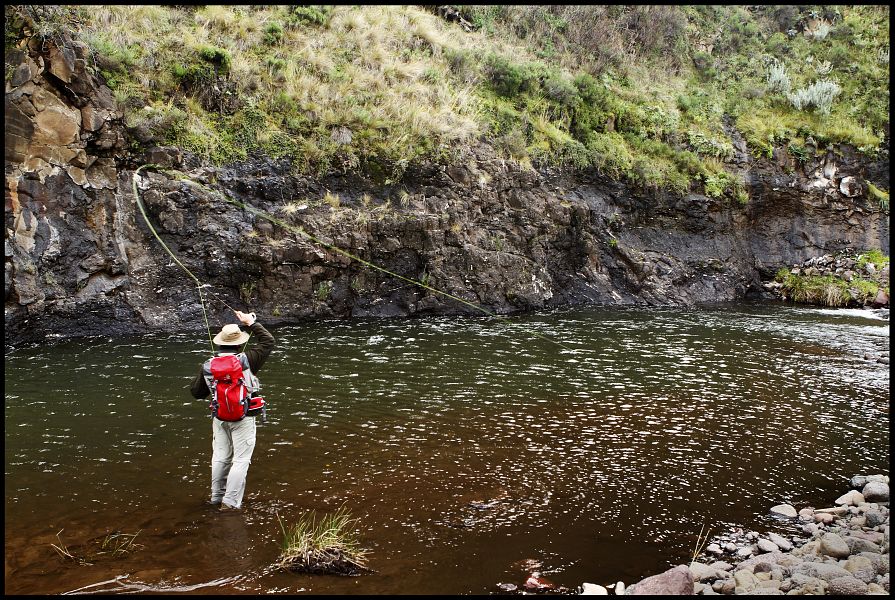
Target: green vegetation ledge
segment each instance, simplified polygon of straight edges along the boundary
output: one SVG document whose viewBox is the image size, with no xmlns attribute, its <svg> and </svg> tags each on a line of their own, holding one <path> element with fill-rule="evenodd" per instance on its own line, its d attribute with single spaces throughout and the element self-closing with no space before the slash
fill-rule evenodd
<svg viewBox="0 0 895 600">
<path fill-rule="evenodd" d="M 889 258 L 879 250 L 860 252 L 845 250 L 833 255 L 828 254 L 810 259 L 801 264 L 779 270 L 774 280 L 765 284 L 764 288 L 780 300 L 835 307 L 889 307 Z"/>
</svg>

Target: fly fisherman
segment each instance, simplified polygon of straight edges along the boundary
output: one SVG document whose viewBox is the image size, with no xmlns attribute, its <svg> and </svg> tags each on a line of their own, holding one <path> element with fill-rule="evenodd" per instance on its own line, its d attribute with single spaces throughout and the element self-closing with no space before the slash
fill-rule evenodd
<svg viewBox="0 0 895 600">
<path fill-rule="evenodd" d="M 205 362 L 191 386 L 191 394 L 199 400 L 212 394 L 213 449 L 210 505 L 220 505 L 220 511 L 241 510 L 247 474 L 256 439 L 256 427 L 254 415 L 263 401 L 257 393 L 259 386 L 256 374 L 261 368 L 275 346 L 275 339 L 262 325 L 256 322 L 255 314 L 234 311 L 235 315 L 254 335 L 260 347 L 241 352 L 240 346 L 246 343 L 251 336 L 235 324 L 226 324 L 213 340 L 217 348 L 217 355 Z"/>
</svg>

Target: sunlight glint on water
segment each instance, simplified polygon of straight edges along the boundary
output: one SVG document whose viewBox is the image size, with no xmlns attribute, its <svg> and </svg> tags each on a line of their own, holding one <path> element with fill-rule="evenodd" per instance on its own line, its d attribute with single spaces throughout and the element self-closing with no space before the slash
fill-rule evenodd
<svg viewBox="0 0 895 600">
<path fill-rule="evenodd" d="M 686 560 L 703 522 L 719 531 L 729 523 L 768 530 L 767 508 L 780 502 L 827 503 L 844 491 L 844 479 L 858 473 L 888 472 L 888 366 L 874 361 L 889 345 L 888 311 L 867 312 L 743 305 L 714 310 L 580 310 L 516 317 L 512 325 L 483 319 L 328 321 L 273 330 L 279 346 L 261 373 L 271 423 L 261 427 L 249 475 L 246 518 L 225 519 L 202 506 L 208 487 L 211 430 L 204 402 L 191 400 L 187 386 L 206 353 L 202 335 L 78 340 L 52 347 L 20 349 L 6 355 L 6 507 L 7 593 L 59 593 L 128 575 L 107 589 L 170 590 L 192 586 L 221 593 L 306 590 L 324 593 L 487 593 L 501 582 L 523 583 L 522 560 L 537 559 L 551 580 L 573 588 L 583 582 L 631 582 Z M 277 515 L 289 521 L 308 509 L 333 510 L 344 503 L 358 519 L 376 574 L 357 579 L 313 578 L 268 571 L 281 543 Z M 143 549 L 126 558 L 83 566 L 63 564 L 50 548 L 61 528 L 63 541 L 74 546 L 111 531 L 140 532 Z M 532 336 L 527 329 L 562 342 L 569 351 Z"/>
</svg>

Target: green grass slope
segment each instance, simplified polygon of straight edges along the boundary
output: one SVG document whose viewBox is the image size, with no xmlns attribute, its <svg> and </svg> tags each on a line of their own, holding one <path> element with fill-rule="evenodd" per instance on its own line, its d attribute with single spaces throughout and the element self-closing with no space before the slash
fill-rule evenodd
<svg viewBox="0 0 895 600">
<path fill-rule="evenodd" d="M 134 150 L 154 144 L 175 144 L 217 164 L 239 161 L 255 152 L 291 159 L 298 170 L 319 174 L 357 169 L 385 182 L 398 180 L 410 161 L 448 159 L 453 151 L 476 142 L 490 144 L 508 159 L 530 166 L 592 167 L 641 187 L 748 200 L 741 177 L 729 164 L 734 152 L 732 127 L 743 134 L 753 155 L 764 156 L 780 145 L 802 159 L 836 144 L 849 144 L 873 156 L 888 138 L 889 10 L 886 6 L 457 6 L 448 18 L 415 6 L 145 6 L 43 7 L 14 5 L 6 9 L 6 46 L 17 46 L 30 35 L 49 37 L 63 27 L 93 49 L 92 68 L 106 80 L 123 107 Z"/>
</svg>

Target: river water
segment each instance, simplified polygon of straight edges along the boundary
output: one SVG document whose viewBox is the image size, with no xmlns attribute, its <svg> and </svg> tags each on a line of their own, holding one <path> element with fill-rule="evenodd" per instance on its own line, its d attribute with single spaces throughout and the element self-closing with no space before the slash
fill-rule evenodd
<svg viewBox="0 0 895 600">
<path fill-rule="evenodd" d="M 327 321 L 272 329 L 279 344 L 261 373 L 270 422 L 260 427 L 248 480 L 244 516 L 223 515 L 205 506 L 210 478 L 211 425 L 206 402 L 191 399 L 187 386 L 209 350 L 204 334 L 79 339 L 46 346 L 8 350 L 5 359 L 5 594 L 99 592 L 464 594 L 498 592 L 500 583 L 522 584 L 534 567 L 558 585 L 630 583 L 688 560 L 701 527 L 718 534 L 735 525 L 766 532 L 778 526 L 767 510 L 778 503 L 824 506 L 846 490 L 848 476 L 889 471 L 889 368 L 874 359 L 889 348 L 889 312 L 742 304 L 694 310 L 578 309 L 513 317 L 510 323 L 472 318 Z M 331 512 L 344 505 L 358 521 L 357 530 L 375 573 L 359 577 L 309 576 L 272 570 L 283 541 L 278 518 L 290 524 L 306 511 Z M 72 554 L 112 532 L 138 533 L 132 553 L 83 565 L 63 560 L 51 546 L 65 544 Z"/>
</svg>

